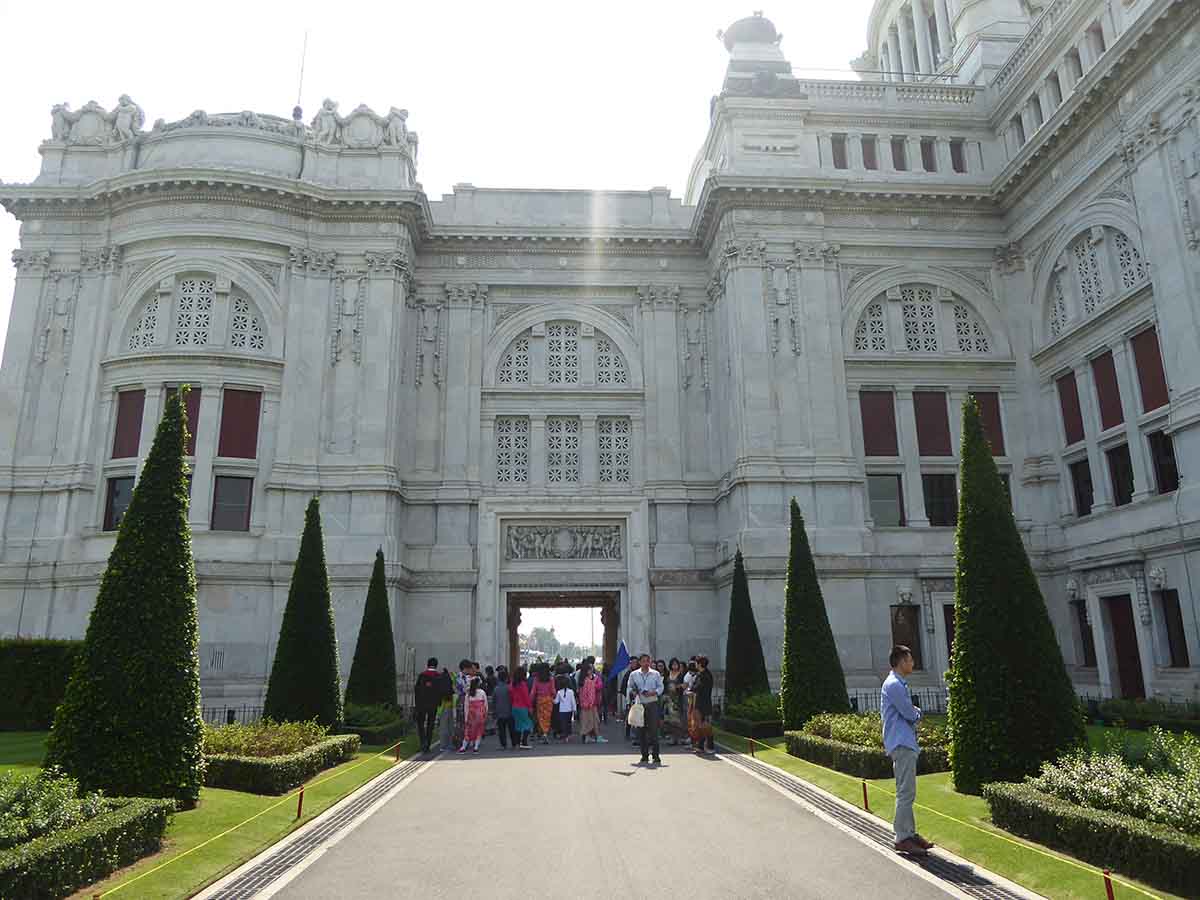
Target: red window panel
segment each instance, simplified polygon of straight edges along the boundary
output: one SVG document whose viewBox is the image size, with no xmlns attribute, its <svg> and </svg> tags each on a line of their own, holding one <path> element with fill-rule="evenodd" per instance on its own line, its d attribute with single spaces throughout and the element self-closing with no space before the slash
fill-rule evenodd
<svg viewBox="0 0 1200 900">
<path fill-rule="evenodd" d="M 1109 350 L 1091 362 L 1100 410 L 1101 426 L 1103 430 L 1119 425 L 1124 421 L 1119 388 L 1112 354 Z"/>
<path fill-rule="evenodd" d="M 898 456 L 898 447 L 893 394 L 889 391 L 861 391 L 860 396 L 860 406 L 862 419 L 864 450 L 866 456 Z"/>
<path fill-rule="evenodd" d="M 999 394 L 995 392 L 973 392 L 972 394 L 980 410 L 982 424 L 985 435 L 990 445 L 993 456 L 1002 456 L 1006 454 L 1000 406 Z"/>
<path fill-rule="evenodd" d="M 1166 405 L 1169 401 L 1166 379 L 1156 331 L 1153 327 L 1136 335 L 1131 339 L 1141 390 L 1142 408 L 1145 413 Z"/>
<path fill-rule="evenodd" d="M 198 418 L 201 394 L 201 389 L 197 387 L 190 387 L 185 399 L 186 409 L 186 417 L 188 436 L 186 455 L 195 456 L 196 438 L 196 432 L 198 425 Z M 167 402 L 173 398 L 178 389 L 174 387 L 169 387 L 166 392 Z"/>
<path fill-rule="evenodd" d="M 913 395 L 919 452 L 923 456 L 952 456 L 950 429 L 946 397 L 943 391 L 914 391 Z"/>
<path fill-rule="evenodd" d="M 126 458 L 138 456 L 145 395 L 145 390 L 120 391 L 117 396 L 117 414 L 112 453 L 112 458 Z"/>
<path fill-rule="evenodd" d="M 1060 377 L 1057 381 L 1058 390 L 1066 440 L 1068 446 L 1083 440 L 1084 436 L 1084 429 L 1075 374 L 1071 372 Z"/>
<path fill-rule="evenodd" d="M 226 388 L 223 393 L 221 421 L 217 455 L 223 457 L 252 459 L 256 457 L 261 395 L 258 391 L 239 390 Z"/>
</svg>

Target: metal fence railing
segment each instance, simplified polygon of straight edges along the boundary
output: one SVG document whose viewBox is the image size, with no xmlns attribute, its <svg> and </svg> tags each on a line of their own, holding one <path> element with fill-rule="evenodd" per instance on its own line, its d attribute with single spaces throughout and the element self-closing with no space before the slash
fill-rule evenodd
<svg viewBox="0 0 1200 900">
<path fill-rule="evenodd" d="M 926 687 L 913 689 L 910 692 L 916 705 L 925 713 L 943 714 L 947 711 L 948 691 L 946 687 Z M 848 691 L 852 709 L 857 712 L 879 712 L 881 704 L 881 692 L 877 689 L 872 690 L 861 689 Z"/>
<path fill-rule="evenodd" d="M 213 725 L 238 724 L 249 724 L 261 720 L 263 710 L 261 706 L 239 705 L 223 705 L 221 706 L 201 706 L 202 718 L 205 723 Z"/>
</svg>

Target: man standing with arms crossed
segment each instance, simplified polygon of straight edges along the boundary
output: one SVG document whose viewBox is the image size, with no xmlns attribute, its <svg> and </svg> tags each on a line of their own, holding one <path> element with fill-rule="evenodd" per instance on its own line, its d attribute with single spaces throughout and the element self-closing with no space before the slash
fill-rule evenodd
<svg viewBox="0 0 1200 900">
<path fill-rule="evenodd" d="M 664 689 L 663 679 L 658 671 L 650 668 L 650 656 L 644 653 L 639 659 L 640 667 L 630 675 L 628 687 L 631 698 L 640 698 L 644 708 L 645 719 L 641 734 L 641 764 L 649 762 L 649 753 L 653 754 L 653 761 L 655 765 L 661 764 L 660 750 L 658 734 L 660 714 L 659 699 Z"/>
<path fill-rule="evenodd" d="M 921 710 L 913 704 L 906 680 L 915 667 L 911 651 L 907 646 L 897 645 L 891 649 L 889 661 L 892 670 L 882 685 L 881 701 L 884 747 L 893 762 L 896 791 L 896 801 L 894 822 L 895 848 L 898 852 L 923 856 L 934 845 L 923 838 L 916 831 L 913 809 L 916 793 L 916 774 L 919 751 L 916 735 L 916 726 L 921 717 Z"/>
</svg>

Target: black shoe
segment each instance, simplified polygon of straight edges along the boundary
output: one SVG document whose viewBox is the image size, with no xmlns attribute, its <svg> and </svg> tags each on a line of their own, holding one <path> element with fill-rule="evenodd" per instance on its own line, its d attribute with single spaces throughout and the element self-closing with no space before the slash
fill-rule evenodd
<svg viewBox="0 0 1200 900">
<path fill-rule="evenodd" d="M 640 764 L 645 765 L 649 763 L 649 757 L 647 756 L 643 756 L 640 760 Z"/>
<path fill-rule="evenodd" d="M 653 762 L 653 764 L 657 766 L 662 764 L 662 761 L 660 757 L 654 757 Z"/>
</svg>

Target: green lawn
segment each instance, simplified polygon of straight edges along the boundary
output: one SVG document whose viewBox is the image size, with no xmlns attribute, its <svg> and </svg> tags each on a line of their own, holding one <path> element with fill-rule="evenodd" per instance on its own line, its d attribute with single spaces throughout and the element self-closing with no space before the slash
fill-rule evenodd
<svg viewBox="0 0 1200 900">
<path fill-rule="evenodd" d="M 303 821 L 295 822 L 296 798 L 269 797 L 221 789 L 203 788 L 197 808 L 177 813 L 167 831 L 164 850 L 80 892 L 80 897 L 102 895 L 115 898 L 177 898 L 190 896 L 258 853 L 394 764 L 394 752 L 375 759 L 384 747 L 364 747 L 354 760 L 316 775 L 308 784 L 321 783 L 305 791 Z M 37 769 L 45 733 L 4 733 L 0 735 L 0 768 Z M 402 758 L 414 753 L 418 745 L 415 735 L 406 738 L 401 748 Z"/>
<path fill-rule="evenodd" d="M 1013 836 L 991 825 L 989 807 L 981 797 L 960 794 L 953 790 L 950 772 L 919 776 L 916 816 L 921 833 L 939 846 L 1047 897 L 1066 900 L 1093 900 L 1104 895 L 1103 880 L 1094 868 L 1042 846 Z M 782 737 L 765 741 L 772 749 L 754 748 L 757 757 L 862 808 L 862 780 L 792 757 L 783 747 Z M 890 823 L 894 813 L 894 782 L 891 778 L 867 781 L 871 812 Z M 1113 883 L 1117 900 L 1173 896 L 1122 876 L 1122 880 L 1138 885 L 1144 892 Z M 746 750 L 746 740 L 735 735 L 718 731 L 719 740 L 734 749 Z"/>
</svg>

